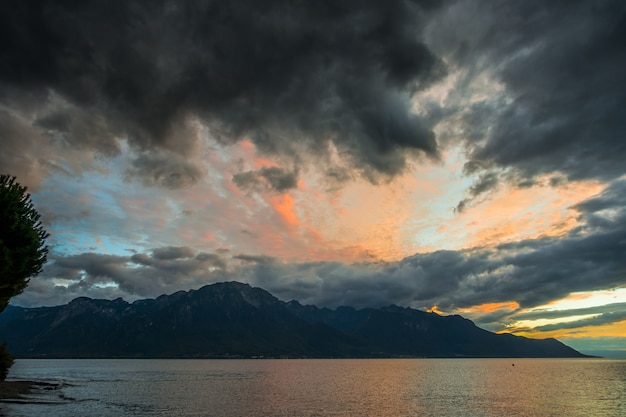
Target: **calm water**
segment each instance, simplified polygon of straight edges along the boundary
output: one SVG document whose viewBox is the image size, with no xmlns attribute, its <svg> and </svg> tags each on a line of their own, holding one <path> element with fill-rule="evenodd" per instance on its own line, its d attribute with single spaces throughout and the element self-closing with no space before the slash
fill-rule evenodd
<svg viewBox="0 0 626 417">
<path fill-rule="evenodd" d="M 63 387 L 36 397 L 54 404 L 0 404 L 0 415 L 20 417 L 95 416 L 373 416 L 381 417 L 422 416 L 626 416 L 626 360 L 582 359 L 371 359 L 367 360 L 18 360 L 10 372 L 9 379 L 36 379 L 64 383 Z"/>
</svg>

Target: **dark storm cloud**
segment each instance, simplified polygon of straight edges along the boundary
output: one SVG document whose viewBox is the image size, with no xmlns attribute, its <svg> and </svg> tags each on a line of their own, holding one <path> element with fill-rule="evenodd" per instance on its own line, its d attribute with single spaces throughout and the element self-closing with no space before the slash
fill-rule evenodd
<svg viewBox="0 0 626 417">
<path fill-rule="evenodd" d="M 570 179 L 596 179 L 611 180 L 624 174 L 626 118 L 626 49 L 626 3 L 620 0 L 590 1 L 479 1 L 467 0 L 455 2 L 430 27 L 429 45 L 452 67 L 462 71 L 458 87 L 468 93 L 471 82 L 484 75 L 493 77 L 493 82 L 501 82 L 505 90 L 499 98 L 486 98 L 459 109 L 466 121 L 464 135 L 470 146 L 472 159 L 488 167 L 513 167 L 524 176 L 531 177 L 541 174 L 561 173 Z"/>
<path fill-rule="evenodd" d="M 202 120 L 217 139 L 228 143 L 248 136 L 261 152 L 280 155 L 302 162 L 302 151 L 316 154 L 322 162 L 332 143 L 364 175 L 373 181 L 401 173 L 406 167 L 408 155 L 419 153 L 438 158 L 437 142 L 429 126 L 412 113 L 410 95 L 430 85 L 443 71 L 441 63 L 420 40 L 425 20 L 436 2 L 400 0 L 380 1 L 253 1 L 224 2 L 205 0 L 175 2 L 161 1 L 4 1 L 0 7 L 0 86 L 6 92 L 0 96 L 3 106 L 25 116 L 39 132 L 71 146 L 92 148 L 105 155 L 115 155 L 120 148 L 116 138 L 125 138 L 138 153 L 158 151 L 156 157 L 149 154 L 136 160 L 131 174 L 147 178 L 147 182 L 176 188 L 198 179 L 197 172 L 189 167 L 167 165 L 158 170 L 154 167 L 165 160 L 159 156 L 187 158 L 196 138 L 176 133 L 194 120 Z M 280 179 L 265 176 L 273 186 L 284 187 Z M 2 138 L 3 142 L 19 140 L 11 136 Z"/>
</svg>

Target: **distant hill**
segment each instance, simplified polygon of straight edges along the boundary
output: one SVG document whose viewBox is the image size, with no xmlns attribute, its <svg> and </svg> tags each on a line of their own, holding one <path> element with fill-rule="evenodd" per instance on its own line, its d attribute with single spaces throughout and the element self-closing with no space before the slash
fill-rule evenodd
<svg viewBox="0 0 626 417">
<path fill-rule="evenodd" d="M 460 316 L 446 316 L 395 306 L 357 310 L 350 307 L 341 307 L 334 310 L 302 305 L 296 301 L 286 303 L 277 299 L 265 290 L 236 282 L 209 285 L 195 290 L 128 303 L 123 300 L 97 300 L 81 297 L 65 305 L 55 307 L 25 308 L 10 306 L 0 315 L 0 341 L 6 340 L 10 351 L 18 357 L 75 357 L 84 358 L 107 357 L 160 358 L 271 357 L 310 358 L 335 357 L 341 358 L 356 357 L 583 357 L 580 353 L 553 339 L 536 340 L 505 334 L 495 334 L 476 327 L 473 322 Z"/>
</svg>

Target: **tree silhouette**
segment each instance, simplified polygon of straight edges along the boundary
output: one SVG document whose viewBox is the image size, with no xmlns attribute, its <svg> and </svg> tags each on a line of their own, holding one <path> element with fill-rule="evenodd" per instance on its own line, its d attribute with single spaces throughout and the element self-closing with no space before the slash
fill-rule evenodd
<svg viewBox="0 0 626 417">
<path fill-rule="evenodd" d="M 0 175 L 0 312 L 4 310 L 10 298 L 22 292 L 28 284 L 29 280 L 40 272 L 46 260 L 48 251 L 45 241 L 48 235 L 41 225 L 39 213 L 35 210 L 25 187 L 16 182 L 16 178 L 6 175 Z"/>
<path fill-rule="evenodd" d="M 47 258 L 48 247 L 44 243 L 48 235 L 41 225 L 39 213 L 35 210 L 25 187 L 16 182 L 16 177 L 2 174 L 0 178 L 0 313 L 6 308 L 11 297 L 21 293 L 28 284 L 29 280 L 40 272 Z M 9 368 L 13 362 L 12 356 L 7 351 L 3 343 L 0 347 L 0 381 L 5 379 Z"/>
</svg>

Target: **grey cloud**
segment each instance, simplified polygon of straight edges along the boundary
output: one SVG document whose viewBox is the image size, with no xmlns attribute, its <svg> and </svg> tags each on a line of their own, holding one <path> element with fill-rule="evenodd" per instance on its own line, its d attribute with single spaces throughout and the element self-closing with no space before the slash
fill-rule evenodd
<svg viewBox="0 0 626 417">
<path fill-rule="evenodd" d="M 623 215 L 623 208 L 626 207 L 626 180 L 619 180 L 612 183 L 600 194 L 577 204 L 573 208 L 580 212 L 583 217 L 588 221 L 606 210 L 613 211 L 616 215 L 611 217 L 617 221 L 618 215 Z"/>
<path fill-rule="evenodd" d="M 157 259 L 164 260 L 169 260 L 185 258 L 190 258 L 194 256 L 195 252 L 192 248 L 186 247 L 163 247 L 161 248 L 157 248 L 152 250 L 152 256 Z"/>
<path fill-rule="evenodd" d="M 145 185 L 156 185 L 171 189 L 182 188 L 192 185 L 204 176 L 204 171 L 200 164 L 191 162 L 184 158 L 179 156 L 153 152 L 151 153 L 144 153 L 133 161 L 132 166 L 127 172 L 127 178 L 137 177 L 141 179 Z"/>
<path fill-rule="evenodd" d="M 270 265 L 276 263 L 277 261 L 275 258 L 267 256 L 250 255 L 242 254 L 233 256 L 233 260 L 234 259 L 242 261 L 246 263 L 250 263 L 264 265 Z"/>
<path fill-rule="evenodd" d="M 484 162 L 475 160 L 471 160 L 467 162 L 466 162 L 463 167 L 463 174 L 466 175 L 471 175 L 477 172 L 479 172 L 485 169 L 486 167 Z"/>
<path fill-rule="evenodd" d="M 233 175 L 232 180 L 235 185 L 239 188 L 243 190 L 255 190 L 261 186 L 261 181 L 259 178 L 258 174 L 253 171 L 248 171 L 239 173 Z"/>
<path fill-rule="evenodd" d="M 505 327 L 518 319 L 517 310 L 514 311 L 504 308 L 489 313 L 473 312 L 463 312 L 462 315 L 471 320 L 478 326 L 489 331 L 499 332 L 507 328 Z"/>
<path fill-rule="evenodd" d="M 348 305 L 359 307 L 387 305 L 391 303 L 416 306 L 423 308 L 431 307 L 446 294 L 455 294 L 459 290 L 460 276 L 446 269 L 452 265 L 459 267 L 464 264 L 470 268 L 478 268 L 479 262 L 469 259 L 462 253 L 444 251 L 425 255 L 417 255 L 400 262 L 386 263 L 365 263 L 349 265 L 337 262 L 322 262 L 298 264 L 270 263 L 257 263 L 237 270 L 237 276 L 249 282 L 267 289 L 283 299 L 297 299 L 301 302 L 333 307 Z"/>
<path fill-rule="evenodd" d="M 223 257 L 217 254 L 200 252 L 196 255 L 195 259 L 200 262 L 204 265 L 215 268 L 221 269 L 225 269 L 227 266 L 227 264 Z M 215 252 L 220 252 L 220 249 Z"/>
<path fill-rule="evenodd" d="M 266 179 L 274 190 L 281 192 L 283 192 L 297 187 L 297 173 L 287 172 L 281 168 L 275 167 L 261 168 L 260 175 Z"/>
<path fill-rule="evenodd" d="M 459 202 L 455 209 L 455 212 L 460 213 L 473 204 L 481 196 L 497 189 L 501 181 L 500 174 L 492 171 L 488 171 L 481 174 L 479 178 L 471 185 L 468 191 L 470 197 L 466 198 Z M 470 171 L 474 172 L 476 169 L 476 165 L 471 165 L 465 164 L 464 171 Z"/>
<path fill-rule="evenodd" d="M 102 156 L 110 157 L 118 155 L 121 150 L 118 141 L 108 125 L 102 114 L 93 114 L 86 110 L 78 108 L 75 106 L 64 105 L 63 107 L 55 107 L 48 112 L 44 112 L 34 123 L 34 127 L 53 138 L 53 141 L 61 142 L 63 146 L 67 146 L 79 149 L 83 149 L 92 150 Z"/>
<path fill-rule="evenodd" d="M 115 276 L 125 272 L 124 263 L 128 261 L 127 257 L 89 253 L 64 257 L 57 257 L 50 268 L 52 273 L 63 270 L 70 272 L 70 276 L 63 276 L 71 279 L 75 279 L 84 273 L 96 279 Z"/>
<path fill-rule="evenodd" d="M 336 307 L 342 305 L 350 305 L 358 307 L 387 304 L 400 301 L 398 297 L 407 294 L 407 288 L 414 286 L 410 283 L 395 279 L 383 280 L 384 271 L 370 264 L 359 266 L 330 262 L 321 263 L 295 264 L 267 264 L 259 263 L 253 264 L 238 271 L 238 275 L 253 284 L 267 289 L 278 297 L 284 300 L 296 299 L 305 304 L 314 304 L 324 306 Z"/>
<path fill-rule="evenodd" d="M 278 192 L 284 192 L 296 188 L 298 179 L 297 172 L 290 172 L 278 167 L 266 167 L 256 171 L 249 171 L 240 173 L 233 175 L 233 181 L 237 187 L 243 190 L 258 190 L 262 188 L 268 188 Z"/>
<path fill-rule="evenodd" d="M 347 169 L 339 167 L 331 167 L 325 171 L 325 176 L 328 183 L 332 186 L 340 185 L 352 179 L 353 179 L 351 172 Z"/>
<path fill-rule="evenodd" d="M 442 62 L 421 42 L 421 32 L 436 3 L 429 1 L 394 0 L 385 2 L 371 1 L 260 2 L 251 0 L 232 2 L 205 0 L 176 2 L 146 1 L 111 2 L 99 0 L 74 3 L 42 2 L 17 2 L 0 5 L 0 36 L 3 53 L 0 68 L 0 86 L 13 93 L 0 96 L 1 105 L 23 115 L 28 107 L 32 127 L 48 138 L 62 138 L 70 146 L 95 148 L 110 156 L 119 151 L 118 138 L 127 139 L 134 150 L 143 156 L 134 161 L 130 174 L 152 179 L 151 184 L 177 188 L 198 180 L 198 172 L 178 161 L 177 166 L 164 166 L 160 157 L 189 159 L 194 135 L 176 133 L 200 119 L 215 138 L 228 144 L 248 136 L 260 151 L 303 162 L 303 150 L 324 161 L 331 142 L 361 174 L 375 182 L 396 175 L 407 168 L 407 159 L 413 154 L 437 158 L 440 152 L 430 126 L 412 112 L 411 95 L 435 82 L 444 71 Z M 43 111 L 40 102 L 48 103 L 55 97 L 59 98 L 53 112 Z"/>
<path fill-rule="evenodd" d="M 51 301 L 50 295 L 43 294 L 43 288 L 48 288 L 51 294 L 55 294 L 59 299 L 58 303 L 67 302 L 72 298 L 85 295 L 93 297 L 103 295 L 104 291 L 113 298 L 120 297 L 131 300 L 139 298 L 153 297 L 166 293 L 170 293 L 180 289 L 180 285 L 196 288 L 211 281 L 212 274 L 226 267 L 226 263 L 219 255 L 194 251 L 186 247 L 165 247 L 153 249 L 149 254 L 137 253 L 130 256 L 120 256 L 85 253 L 78 255 L 63 256 L 55 255 L 37 278 L 31 294 L 33 298 Z M 69 283 L 66 287 L 53 284 L 54 279 L 62 279 Z M 19 297 L 15 302 L 20 303 Z"/>
<path fill-rule="evenodd" d="M 626 33 L 626 4 L 620 0 L 593 2 L 584 1 L 550 2 L 535 0 L 521 2 L 460 0 L 446 9 L 429 27 L 428 45 L 462 74 L 457 85 L 457 94 L 468 92 L 472 82 L 482 76 L 491 76 L 505 88 L 496 99 L 487 99 L 457 108 L 467 119 L 465 139 L 470 147 L 470 157 L 496 167 L 512 167 L 526 178 L 543 174 L 560 173 L 571 179 L 590 179 L 612 180 L 624 174 L 623 157 L 626 153 L 623 137 L 626 126 L 626 59 L 623 44 Z"/>
<path fill-rule="evenodd" d="M 471 204 L 472 200 L 472 199 L 467 198 L 462 200 L 461 200 L 454 209 L 455 214 L 456 213 L 460 213 L 464 211 Z"/>
<path fill-rule="evenodd" d="M 18 117 L 0 109 L 0 140 L 3 149 L 0 153 L 0 172 L 15 175 L 20 183 L 27 186 L 33 191 L 37 190 L 43 178 L 55 168 L 40 150 L 45 150 L 49 148 L 43 135 Z"/>
<path fill-rule="evenodd" d="M 488 191 L 495 189 L 499 183 L 499 179 L 497 174 L 493 172 L 488 172 L 483 174 L 479 177 L 478 181 L 471 186 L 469 190 L 470 194 L 475 197 L 480 195 Z"/>
<path fill-rule="evenodd" d="M 172 279 L 184 279 L 195 274 L 201 274 L 209 267 L 218 267 L 223 264 L 217 255 L 213 256 L 204 253 L 194 256 L 195 252 L 189 253 L 186 248 L 163 248 L 160 255 L 156 255 L 154 250 L 151 256 L 144 254 L 135 254 L 130 257 L 130 261 L 138 265 L 148 267 L 154 270 L 157 275 L 166 275 Z"/>
</svg>

